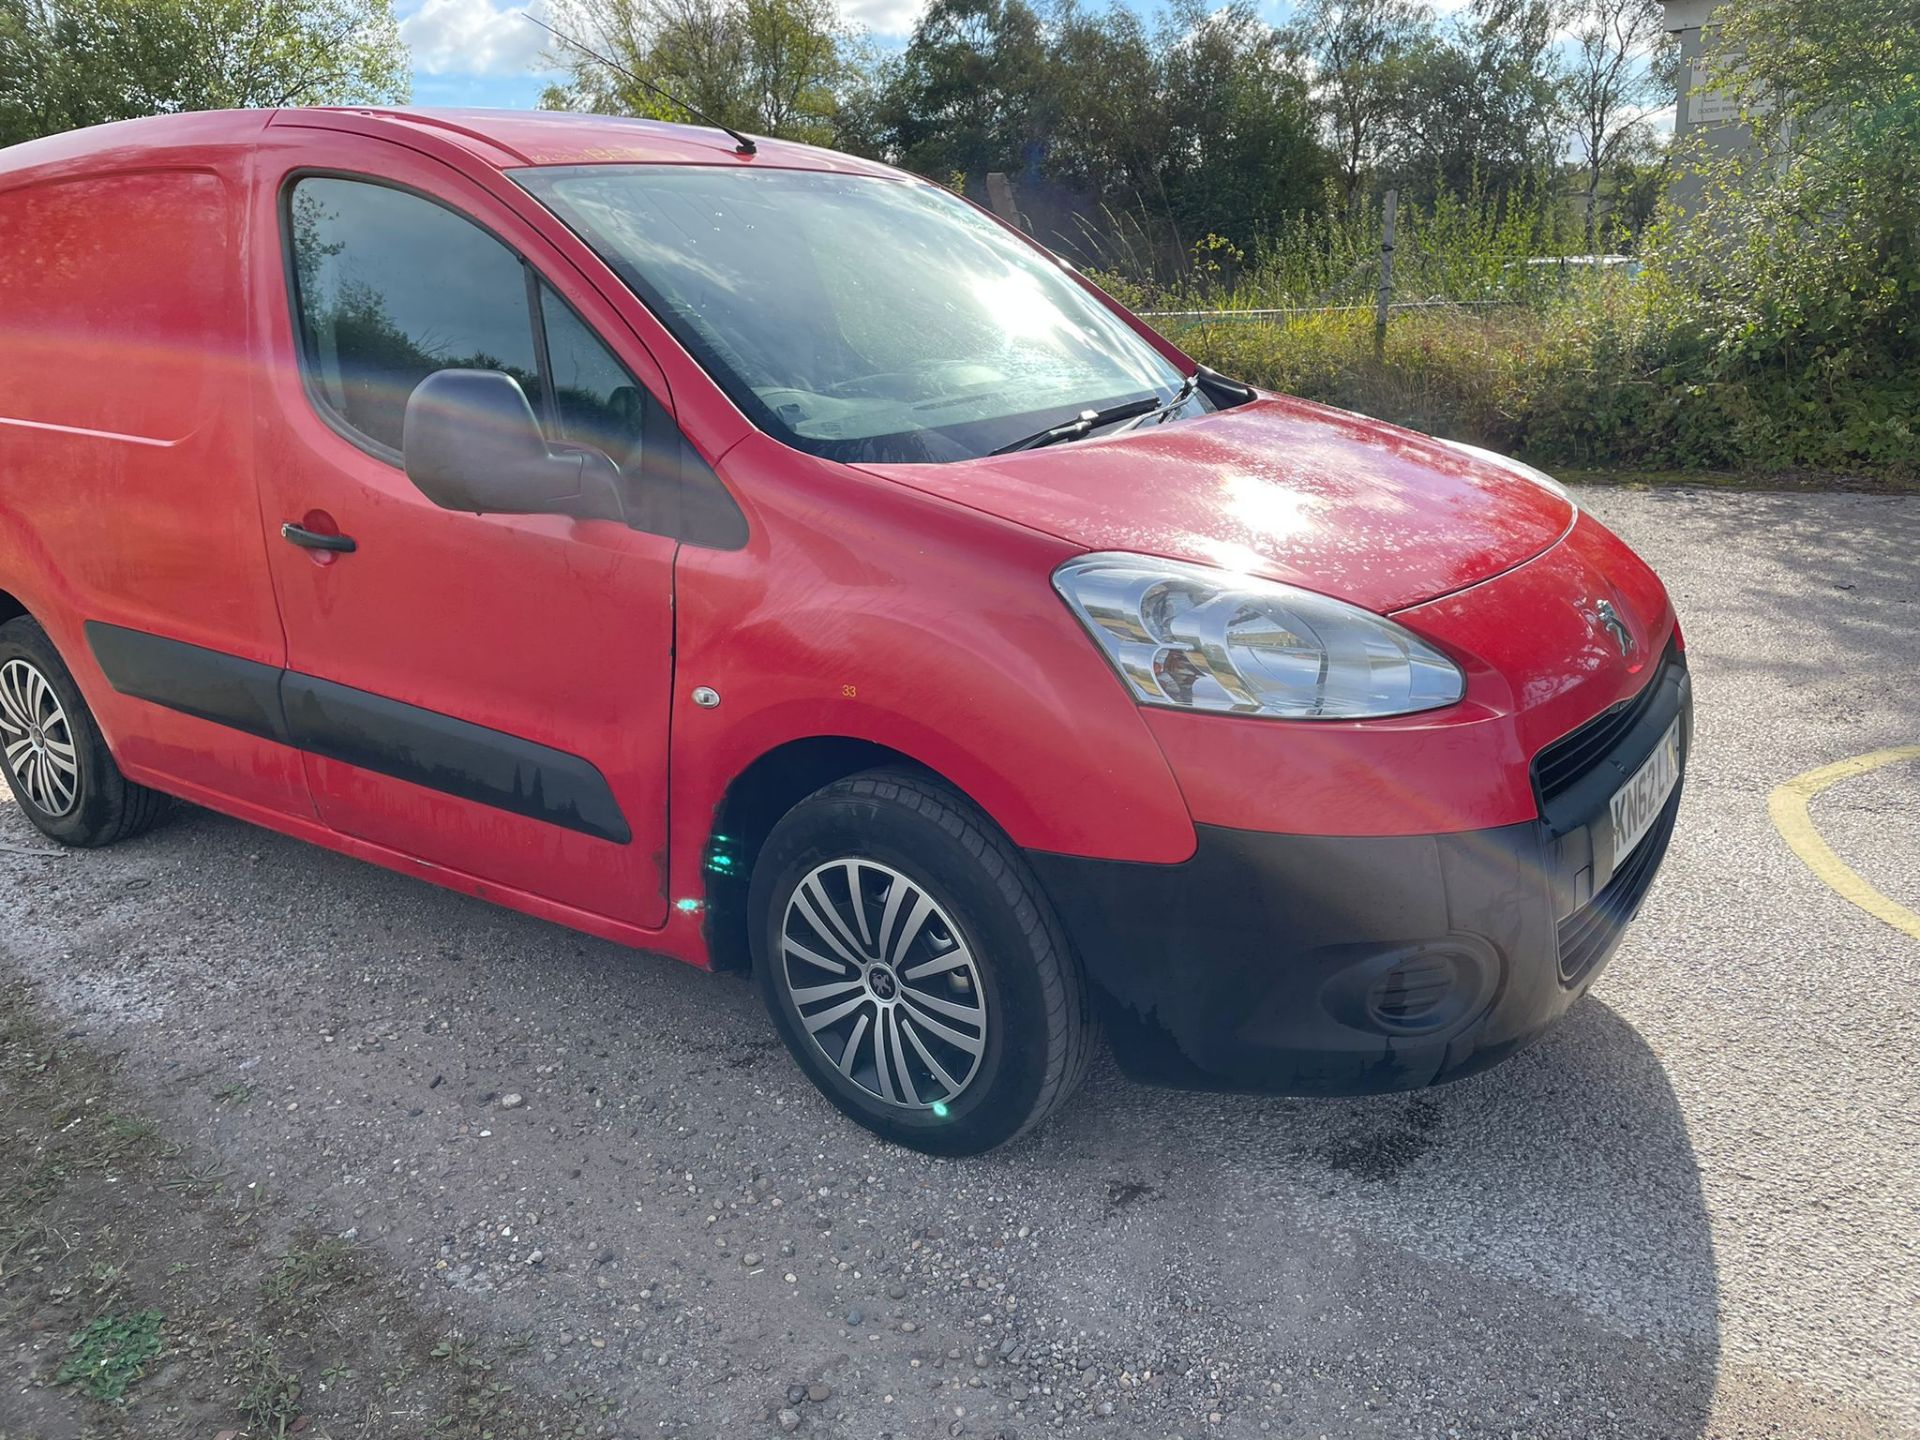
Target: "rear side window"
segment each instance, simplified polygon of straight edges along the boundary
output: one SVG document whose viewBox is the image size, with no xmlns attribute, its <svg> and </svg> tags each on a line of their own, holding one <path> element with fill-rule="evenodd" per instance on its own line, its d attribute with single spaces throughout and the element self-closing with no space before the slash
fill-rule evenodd
<svg viewBox="0 0 1920 1440">
<path fill-rule="evenodd" d="M 222 399 L 246 384 L 244 320 L 238 289 L 232 204 L 223 182 L 213 174 L 184 170 L 96 176 L 21 187 L 0 193 L 0 418 L 163 442 L 190 436 L 223 413 Z"/>
<path fill-rule="evenodd" d="M 541 403 L 540 377 L 523 263 L 507 246 L 449 209 L 393 187 L 330 178 L 310 178 L 295 184 L 289 211 L 293 264 L 306 365 L 318 397 L 352 430 L 392 452 L 400 449 L 406 403 L 415 385 L 437 369 L 458 367 L 502 370 L 518 379 L 537 409 Z"/>
</svg>

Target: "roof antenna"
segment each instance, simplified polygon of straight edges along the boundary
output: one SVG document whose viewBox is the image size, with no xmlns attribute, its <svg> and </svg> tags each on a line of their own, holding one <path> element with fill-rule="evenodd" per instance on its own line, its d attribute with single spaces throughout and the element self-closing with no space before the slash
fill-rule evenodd
<svg viewBox="0 0 1920 1440">
<path fill-rule="evenodd" d="M 610 68 L 709 126 L 723 131 L 736 141 L 736 153 L 750 157 L 757 153 L 757 146 L 753 139 L 731 127 L 712 120 L 659 86 L 643 78 L 619 63 L 565 34 L 525 10 L 521 16 L 551 33 L 564 44 Z"/>
</svg>

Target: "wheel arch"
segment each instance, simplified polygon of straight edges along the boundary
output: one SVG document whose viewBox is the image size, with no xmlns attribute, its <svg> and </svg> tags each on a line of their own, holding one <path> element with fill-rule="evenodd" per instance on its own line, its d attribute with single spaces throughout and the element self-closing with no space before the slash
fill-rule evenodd
<svg viewBox="0 0 1920 1440">
<path fill-rule="evenodd" d="M 710 962 L 715 969 L 743 971 L 751 967 L 746 897 L 754 865 L 772 828 L 797 802 L 839 779 L 882 767 L 903 769 L 936 780 L 964 797 L 966 792 L 932 767 L 906 753 L 878 742 L 842 735 L 818 735 L 787 740 L 760 754 L 733 776 L 716 807 L 700 860 L 706 891 L 706 937 Z"/>
</svg>

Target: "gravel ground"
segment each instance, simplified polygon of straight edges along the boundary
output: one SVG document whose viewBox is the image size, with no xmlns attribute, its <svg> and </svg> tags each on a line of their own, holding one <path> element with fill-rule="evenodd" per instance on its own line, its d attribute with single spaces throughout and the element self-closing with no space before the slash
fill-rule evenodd
<svg viewBox="0 0 1920 1440">
<path fill-rule="evenodd" d="M 1600 984 L 1540 1046 L 1492 1073 L 1428 1094 L 1342 1102 L 1258 1100 L 1149 1091 L 1099 1066 L 1081 1097 L 1039 1137 L 979 1161 L 937 1162 L 872 1143 L 814 1096 L 780 1048 L 747 983 L 616 948 L 198 811 L 114 851 L 52 859 L 0 789 L 0 975 L 25 978 L 68 1032 L 123 1057 L 122 1074 L 171 1134 L 218 1156 L 233 1178 L 296 1197 L 319 1229 L 356 1231 L 429 1316 L 490 1336 L 530 1333 L 545 1405 L 612 1396 L 620 1436 L 1311 1436 L 1920 1435 L 1920 944 L 1840 900 L 1787 851 L 1765 814 L 1772 786 L 1821 763 L 1920 738 L 1920 498 L 1595 491 L 1581 497 L 1663 571 L 1686 623 L 1698 694 L 1697 755 L 1672 856 L 1638 923 Z M 1895 899 L 1920 907 L 1920 763 L 1846 782 L 1814 803 L 1814 819 L 1848 860 Z"/>
</svg>

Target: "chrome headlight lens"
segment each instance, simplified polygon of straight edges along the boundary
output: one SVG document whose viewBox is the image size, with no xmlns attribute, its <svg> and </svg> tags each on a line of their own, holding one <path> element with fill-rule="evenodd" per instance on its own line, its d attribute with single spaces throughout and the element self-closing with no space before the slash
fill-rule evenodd
<svg viewBox="0 0 1920 1440">
<path fill-rule="evenodd" d="M 1452 661 L 1401 626 L 1357 607 L 1287 585 L 1192 564 L 1124 553 L 1083 555 L 1059 567 L 1052 582 L 1141 703 L 1192 710 L 1293 719 L 1351 720 L 1417 713 L 1457 703 L 1465 693 L 1464 675 Z"/>
</svg>

